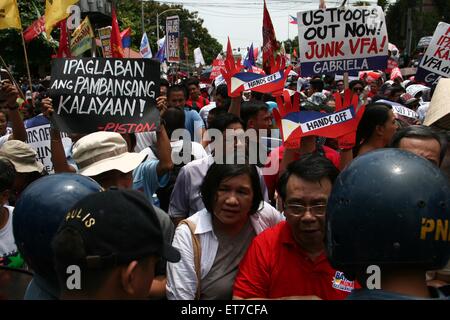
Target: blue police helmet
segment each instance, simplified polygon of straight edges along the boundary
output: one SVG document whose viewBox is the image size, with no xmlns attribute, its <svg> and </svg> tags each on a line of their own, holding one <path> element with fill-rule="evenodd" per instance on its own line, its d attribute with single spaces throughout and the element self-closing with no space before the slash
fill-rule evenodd
<svg viewBox="0 0 450 320">
<path fill-rule="evenodd" d="M 339 175 L 332 189 L 327 208 L 327 252 L 332 265 L 335 269 L 356 271 L 365 266 L 374 265 L 405 268 L 412 267 L 428 270 L 438 269 L 445 266 L 450 256 L 449 226 L 450 214 L 450 184 L 438 167 L 425 159 L 409 152 L 397 149 L 381 149 L 358 157 Z"/>
<path fill-rule="evenodd" d="M 13 230 L 16 243 L 27 264 L 33 271 L 44 279 L 53 284 L 57 284 L 57 278 L 53 266 L 53 254 L 51 248 L 51 241 L 64 217 L 73 205 L 85 196 L 102 190 L 101 186 L 91 178 L 77 174 L 63 173 L 43 177 L 30 184 L 23 192 L 17 202 L 13 214 Z"/>
</svg>

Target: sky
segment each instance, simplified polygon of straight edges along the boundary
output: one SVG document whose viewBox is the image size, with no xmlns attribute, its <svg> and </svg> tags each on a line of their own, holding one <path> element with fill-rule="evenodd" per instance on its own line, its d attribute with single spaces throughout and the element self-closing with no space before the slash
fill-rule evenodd
<svg viewBox="0 0 450 320">
<path fill-rule="evenodd" d="M 190 11 L 197 11 L 200 18 L 204 20 L 204 26 L 208 29 L 209 33 L 221 43 L 225 50 L 227 43 L 227 37 L 229 36 L 234 49 L 239 47 L 245 50 L 253 42 L 254 46 L 262 47 L 263 0 L 161 0 L 160 3 L 177 4 L 181 4 Z M 298 33 L 297 25 L 289 24 L 288 15 L 296 16 L 297 12 L 318 9 L 319 4 L 319 0 L 266 0 L 267 5 L 274 27 L 276 36 L 278 41 L 284 41 L 288 39 L 293 39 Z M 336 7 L 340 5 L 343 0 L 325 0 L 327 7 Z M 348 0 L 347 4 L 353 4 L 358 0 Z M 366 0 L 366 2 L 376 4 L 377 0 Z"/>
</svg>

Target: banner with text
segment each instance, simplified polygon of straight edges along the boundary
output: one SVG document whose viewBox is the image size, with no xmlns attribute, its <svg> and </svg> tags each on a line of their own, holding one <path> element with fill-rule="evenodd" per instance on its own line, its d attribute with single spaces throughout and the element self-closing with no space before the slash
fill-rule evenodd
<svg viewBox="0 0 450 320">
<path fill-rule="evenodd" d="M 110 26 L 104 28 L 98 29 L 99 37 L 101 44 L 104 59 L 105 58 L 112 58 L 111 43 L 110 39 L 111 37 L 111 32 L 112 28 Z"/>
<path fill-rule="evenodd" d="M 178 16 L 172 16 L 166 18 L 166 34 L 167 38 L 166 45 L 167 45 L 166 52 L 167 62 L 180 62 L 180 21 Z"/>
<path fill-rule="evenodd" d="M 47 172 L 54 173 L 53 164 L 51 160 L 51 148 L 50 144 L 51 140 L 50 133 L 50 123 L 47 118 L 42 115 L 39 115 L 24 121 L 24 125 L 26 129 L 27 135 L 27 143 L 37 152 L 36 160 L 43 164 Z M 61 133 L 61 136 L 64 149 L 67 150 L 71 148 L 72 144 L 72 140 L 68 137 L 66 133 Z"/>
<path fill-rule="evenodd" d="M 159 123 L 159 112 L 156 106 L 156 99 L 160 84 L 160 63 L 151 59 L 120 59 L 84 58 L 82 59 L 53 59 L 52 64 L 51 84 L 49 93 L 53 100 L 55 110 L 53 119 L 61 131 L 73 133 L 89 133 L 97 131 L 112 131 L 120 133 L 145 132 L 155 130 Z"/>
<path fill-rule="evenodd" d="M 92 49 L 92 38 L 94 38 L 94 33 L 92 29 L 90 21 L 87 15 L 83 21 L 76 29 L 73 33 L 71 38 L 70 43 L 71 52 L 73 56 L 78 56 L 82 55 L 86 51 Z"/>
<path fill-rule="evenodd" d="M 290 141 L 297 140 L 304 136 L 309 136 L 313 135 L 330 138 L 336 138 L 353 132 L 357 125 L 355 114 L 353 106 L 333 113 L 324 113 L 313 111 L 306 111 L 292 112 L 286 115 L 282 120 L 283 137 L 284 141 Z"/>
<path fill-rule="evenodd" d="M 416 76 L 416 80 L 423 81 L 431 86 L 437 84 L 441 77 L 446 78 L 450 78 L 450 24 L 442 22 L 440 22 L 437 27 L 430 43 L 426 51 L 419 64 Z"/>
<path fill-rule="evenodd" d="M 301 12 L 298 12 L 299 47 L 300 51 L 299 58 L 301 65 L 301 73 L 303 77 L 324 74 L 342 74 L 346 72 L 355 76 L 359 70 L 382 70 L 386 69 L 388 53 L 388 39 L 384 13 L 380 6 L 365 6 L 367 7 L 331 8 Z"/>
</svg>

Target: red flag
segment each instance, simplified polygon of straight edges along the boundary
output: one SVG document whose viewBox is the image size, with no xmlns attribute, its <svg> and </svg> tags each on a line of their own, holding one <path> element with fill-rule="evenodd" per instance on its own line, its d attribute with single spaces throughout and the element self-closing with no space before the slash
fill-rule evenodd
<svg viewBox="0 0 450 320">
<path fill-rule="evenodd" d="M 229 61 L 234 63 L 234 59 L 233 52 L 229 36 L 228 38 L 227 48 L 226 57 L 226 61 Z"/>
<path fill-rule="evenodd" d="M 266 74 L 270 74 L 270 57 L 274 55 L 279 48 L 275 35 L 274 29 L 269 12 L 268 12 L 265 0 L 264 1 L 264 5 L 263 26 L 263 30 L 262 28 L 263 34 L 263 68 Z"/>
<path fill-rule="evenodd" d="M 27 43 L 28 42 L 32 40 L 38 36 L 43 32 L 45 31 L 45 16 L 43 15 L 38 19 L 33 22 L 23 33 L 24 39 Z"/>
<path fill-rule="evenodd" d="M 67 19 L 63 19 L 59 24 L 60 30 L 60 34 L 59 47 L 58 52 L 56 56 L 58 58 L 68 57 L 68 58 L 72 57 L 70 50 L 67 32 L 67 28 L 66 23 Z"/>
<path fill-rule="evenodd" d="M 112 26 L 110 42 L 112 54 L 113 59 L 114 58 L 124 58 L 124 54 L 122 44 L 118 22 L 115 9 L 113 5 L 112 12 Z"/>
</svg>

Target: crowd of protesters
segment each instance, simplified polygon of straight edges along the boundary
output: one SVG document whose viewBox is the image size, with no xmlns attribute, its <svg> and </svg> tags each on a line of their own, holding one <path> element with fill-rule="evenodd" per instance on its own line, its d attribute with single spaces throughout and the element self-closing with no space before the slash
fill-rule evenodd
<svg viewBox="0 0 450 320">
<path fill-rule="evenodd" d="M 73 145 L 64 149 L 60 130 L 52 123 L 51 130 L 51 158 L 55 174 L 50 174 L 36 158 L 36 151 L 27 143 L 26 122 L 40 114 L 52 120 L 54 103 L 47 93 L 51 78 L 47 77 L 31 88 L 26 85 L 19 89 L 11 81 L 2 81 L 0 105 L 0 190 L 2 205 L 0 216 L 0 266 L 28 270 L 35 274 L 24 292 L 27 299 L 265 299 L 321 299 L 370 298 L 361 267 L 379 262 L 382 282 L 375 299 L 444 298 L 450 284 L 449 241 L 435 245 L 433 230 L 441 225 L 443 239 L 447 241 L 450 215 L 450 131 L 422 125 L 435 89 L 393 73 L 370 71 L 350 80 L 335 76 L 300 77 L 292 72 L 284 85 L 290 101 L 283 101 L 269 94 L 245 92 L 239 97 L 229 97 L 226 82 L 218 78 L 209 85 L 194 77 L 170 84 L 162 78 L 157 105 L 162 123 L 155 132 L 128 134 L 104 132 L 70 136 Z M 296 147 L 284 145 L 282 127 L 276 115 L 286 104 L 297 105 L 299 109 L 331 113 L 346 95 L 362 107 L 352 142 L 315 136 L 303 137 Z M 75 265 L 81 269 L 81 284 L 68 287 L 68 268 Z M 416 120 L 394 112 L 393 104 L 399 104 L 417 113 Z M 359 234 L 363 234 L 386 255 L 362 244 L 359 250 Z M 392 207 L 399 209 L 398 220 L 379 213 Z M 342 237 L 339 228 L 345 224 L 356 229 Z M 335 199 L 334 195 L 349 187 L 347 197 Z M 340 224 L 336 221 L 347 212 L 350 218 Z M 358 207 L 361 218 L 353 214 L 360 202 L 365 205 Z M 396 243 L 389 232 L 401 235 Z M 25 100 L 19 98 L 19 90 L 26 93 Z M 425 247 L 415 244 L 420 236 Z M 0 275 L 0 282 L 13 281 Z M 374 175 L 362 175 L 366 168 Z M 379 210 L 364 214 L 373 206 Z M 420 181 L 412 184 L 415 173 Z M 371 166 L 380 167 L 378 174 Z"/>
</svg>

